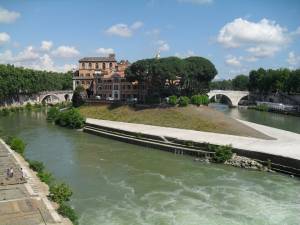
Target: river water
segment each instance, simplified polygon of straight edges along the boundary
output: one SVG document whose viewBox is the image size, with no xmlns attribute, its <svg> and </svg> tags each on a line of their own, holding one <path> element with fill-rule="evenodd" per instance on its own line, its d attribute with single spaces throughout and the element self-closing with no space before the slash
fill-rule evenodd
<svg viewBox="0 0 300 225">
<path fill-rule="evenodd" d="M 88 134 L 82 132 L 63 128 L 47 123 L 44 114 L 40 112 L 29 112 L 10 115 L 6 117 L 0 117 L 0 128 L 5 129 L 8 133 L 22 137 L 27 142 L 26 157 L 43 161 L 47 169 L 53 173 L 56 178 L 69 184 L 74 192 L 71 204 L 79 214 L 80 220 L 80 225 L 136 225 L 236 225 L 240 224 L 255 225 L 300 225 L 300 181 L 283 175 L 239 169 L 228 166 L 195 162 L 189 156 L 178 156 L 165 152 L 124 143 Z"/>
</svg>

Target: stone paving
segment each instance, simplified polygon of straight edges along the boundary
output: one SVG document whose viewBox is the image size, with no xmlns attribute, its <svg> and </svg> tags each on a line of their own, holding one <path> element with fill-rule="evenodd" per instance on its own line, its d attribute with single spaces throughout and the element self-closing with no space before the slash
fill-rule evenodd
<svg viewBox="0 0 300 225">
<path fill-rule="evenodd" d="M 57 224 L 66 225 L 72 224 L 67 220 L 61 218 L 57 213 L 47 198 L 47 192 L 41 188 L 42 184 L 37 178 L 33 172 L 29 169 L 27 164 L 22 157 L 14 153 L 0 138 L 0 225 L 52 225 Z M 7 169 L 12 167 L 14 170 L 14 177 L 7 177 Z M 26 178 L 22 178 L 21 165 L 26 175 Z"/>
</svg>

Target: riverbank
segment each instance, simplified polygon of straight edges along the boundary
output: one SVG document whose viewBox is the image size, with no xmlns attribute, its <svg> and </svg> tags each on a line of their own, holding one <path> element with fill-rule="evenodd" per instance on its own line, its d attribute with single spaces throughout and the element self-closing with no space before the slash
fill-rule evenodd
<svg viewBox="0 0 300 225">
<path fill-rule="evenodd" d="M 284 172 L 295 175 L 300 176 L 300 151 L 296 149 L 300 146 L 300 135 L 298 134 L 273 128 L 260 125 L 244 121 L 238 121 L 240 122 L 272 138 L 273 139 L 261 139 L 249 137 L 243 137 L 231 135 L 221 134 L 183 129 L 147 125 L 112 121 L 92 119 L 88 118 L 86 121 L 85 131 L 92 133 L 102 133 L 103 136 L 113 137 L 115 135 L 103 132 L 103 130 L 119 132 L 121 137 L 125 142 L 134 143 L 142 142 L 138 140 L 134 140 L 135 138 L 122 137 L 122 133 L 126 134 L 130 133 L 139 136 L 145 135 L 149 138 L 160 140 L 160 144 L 170 145 L 169 149 L 172 149 L 178 141 L 196 144 L 197 142 L 200 147 L 208 143 L 215 145 L 232 145 L 234 152 L 240 155 L 259 160 L 266 164 L 271 162 L 271 167 L 275 170 Z M 179 146 L 179 153 L 185 152 L 186 150 Z M 92 127 L 100 128 L 100 131 L 96 129 Z"/>
<path fill-rule="evenodd" d="M 32 225 L 49 224 L 72 225 L 72 223 L 67 219 L 60 216 L 55 209 L 57 205 L 54 203 L 48 200 L 49 189 L 47 185 L 39 180 L 35 172 L 30 169 L 28 164 L 23 157 L 9 148 L 1 138 L 0 140 L 0 148 L 1 172 L 2 170 L 0 189 L 0 209 L 1 213 L 0 218 L 1 224 L 10 225 L 28 224 Z M 14 167 L 14 177 L 6 179 L 6 168 Z M 23 179 L 19 168 L 23 169 L 25 175 L 25 179 Z"/>
<path fill-rule="evenodd" d="M 79 108 L 80 112 L 84 117 L 106 120 L 125 122 L 129 123 L 144 124 L 158 126 L 193 130 L 211 132 L 234 135 L 267 139 L 270 137 L 236 120 L 225 115 L 224 114 L 206 106 L 196 107 L 198 106 L 178 107 L 156 108 L 150 108 L 144 109 L 127 106 L 109 105 L 95 105 L 91 106 L 83 106 Z"/>
</svg>

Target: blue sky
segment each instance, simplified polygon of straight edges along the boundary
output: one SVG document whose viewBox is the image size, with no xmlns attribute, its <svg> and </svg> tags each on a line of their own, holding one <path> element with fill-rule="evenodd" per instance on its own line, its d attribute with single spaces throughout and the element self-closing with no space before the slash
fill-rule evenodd
<svg viewBox="0 0 300 225">
<path fill-rule="evenodd" d="M 30 0 L 0 0 L 0 63 L 7 63 L 39 69 L 63 71 L 75 67 L 79 58 L 86 56 L 101 56 L 112 52 L 116 53 L 118 59 L 127 59 L 133 62 L 139 59 L 153 57 L 159 49 L 162 57 L 171 56 L 185 57 L 195 55 L 208 58 L 214 63 L 218 71 L 218 78 L 226 79 L 242 73 L 248 74 L 249 70 L 261 67 L 268 68 L 278 68 L 282 67 L 299 68 L 300 64 L 300 0 L 260 0 L 254 1 L 222 0 L 132 0 L 128 1 L 106 0 L 100 1 Z"/>
</svg>

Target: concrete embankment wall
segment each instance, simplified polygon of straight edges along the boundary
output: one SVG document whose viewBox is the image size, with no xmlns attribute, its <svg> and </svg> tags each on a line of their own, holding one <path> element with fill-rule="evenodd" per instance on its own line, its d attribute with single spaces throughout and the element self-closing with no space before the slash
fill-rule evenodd
<svg viewBox="0 0 300 225">
<path fill-rule="evenodd" d="M 109 127 L 86 123 L 84 130 L 85 132 L 105 137 L 110 138 L 128 143 L 154 148 L 178 154 L 185 154 L 190 155 L 196 157 L 211 157 L 215 154 L 211 150 L 210 152 L 208 143 L 192 142 L 188 140 L 183 140 L 166 136 L 161 137 L 161 136 L 150 135 L 143 133 L 133 132 Z M 239 155 L 254 159 L 266 166 L 271 166 L 272 169 L 276 171 L 300 177 L 300 160 L 295 159 L 271 154 L 235 148 L 233 148 L 233 152 Z"/>
</svg>

